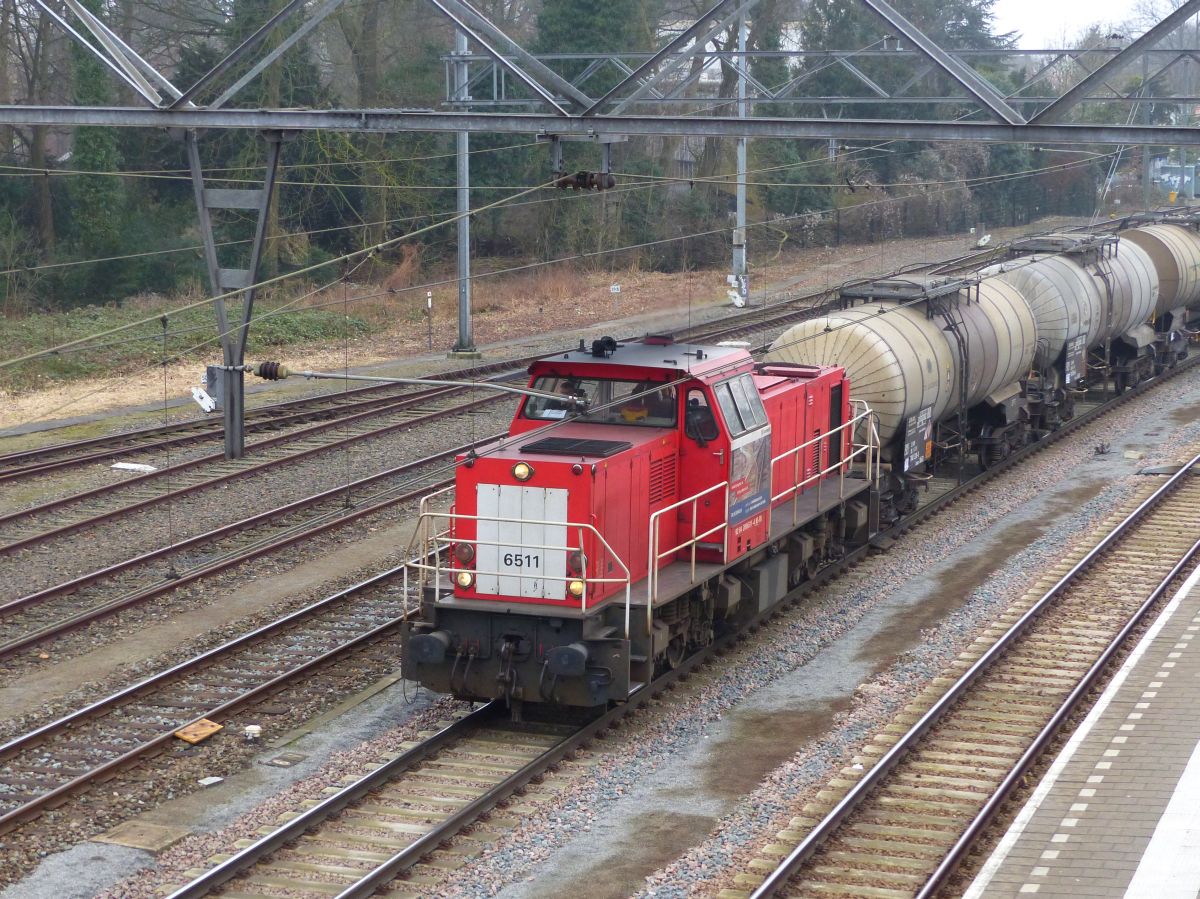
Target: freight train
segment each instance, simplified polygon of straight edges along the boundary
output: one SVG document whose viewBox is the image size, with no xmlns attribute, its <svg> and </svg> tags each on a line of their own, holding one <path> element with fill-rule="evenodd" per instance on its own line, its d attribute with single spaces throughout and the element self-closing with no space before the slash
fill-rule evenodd
<svg viewBox="0 0 1200 899">
<path fill-rule="evenodd" d="M 1090 387 L 1122 391 L 1175 365 L 1187 353 L 1189 311 L 1200 304 L 1200 217 L 1177 213 L 1106 235 L 1059 234 L 1015 242 L 1007 259 L 965 277 L 885 280 L 845 287 L 837 310 L 785 330 L 759 362 L 743 347 L 682 344 L 664 336 L 624 343 L 606 337 L 536 362 L 506 437 L 458 458 L 455 486 L 423 500 L 408 578 L 421 597 L 420 608 L 405 625 L 403 675 L 439 692 L 475 700 L 506 699 L 517 716 L 525 703 L 595 707 L 625 700 L 659 673 L 782 600 L 789 592 L 915 506 L 917 487 L 941 461 L 972 456 L 985 468 L 1072 418 L 1075 399 Z"/>
</svg>

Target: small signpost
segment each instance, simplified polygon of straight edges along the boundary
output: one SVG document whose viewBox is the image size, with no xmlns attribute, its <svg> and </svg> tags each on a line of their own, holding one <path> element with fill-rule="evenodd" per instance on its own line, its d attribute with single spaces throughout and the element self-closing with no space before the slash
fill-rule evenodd
<svg viewBox="0 0 1200 899">
<path fill-rule="evenodd" d="M 1067 343 L 1064 362 L 1065 366 L 1064 377 L 1065 383 L 1069 386 L 1083 380 L 1086 374 L 1087 344 L 1087 334 L 1082 334 L 1073 338 Z"/>
<path fill-rule="evenodd" d="M 924 407 L 917 414 L 906 419 L 903 449 L 903 470 L 906 472 L 919 466 L 932 455 L 932 407 Z"/>
</svg>

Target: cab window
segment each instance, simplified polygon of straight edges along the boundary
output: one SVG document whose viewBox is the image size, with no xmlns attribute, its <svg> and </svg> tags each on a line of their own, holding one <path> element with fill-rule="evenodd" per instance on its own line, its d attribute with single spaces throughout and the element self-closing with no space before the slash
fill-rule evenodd
<svg viewBox="0 0 1200 899">
<path fill-rule="evenodd" d="M 742 375 L 716 385 L 714 391 L 731 436 L 735 437 L 766 424 L 767 419 L 763 405 L 750 375 Z"/>
<path fill-rule="evenodd" d="M 626 425 L 669 428 L 677 425 L 678 409 L 675 388 L 660 382 L 552 376 L 542 376 L 534 381 L 531 388 L 563 398 L 553 399 L 535 396 L 526 398 L 522 411 L 523 418 L 545 421 L 558 421 L 570 418 L 588 423 Z M 586 405 L 573 404 L 572 399 L 586 400 Z"/>
<path fill-rule="evenodd" d="M 687 403 L 685 415 L 685 432 L 686 436 L 698 442 L 702 446 L 708 441 L 716 439 L 719 435 L 719 430 L 711 407 L 703 390 L 699 389 L 690 389 L 687 394 Z"/>
</svg>

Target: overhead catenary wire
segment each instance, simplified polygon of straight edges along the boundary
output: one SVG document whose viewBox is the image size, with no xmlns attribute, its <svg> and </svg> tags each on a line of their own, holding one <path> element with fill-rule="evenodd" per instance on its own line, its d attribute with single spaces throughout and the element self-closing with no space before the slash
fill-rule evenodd
<svg viewBox="0 0 1200 899">
<path fill-rule="evenodd" d="M 190 245 L 181 247 L 168 248 L 80 260 L 74 260 L 0 269 L 0 275 L 19 274 L 119 261 L 124 261 L 161 255 L 202 251 L 203 245 Z M 309 236 L 405 223 L 458 215 L 453 212 L 429 212 L 416 215 L 366 222 L 361 221 L 350 224 L 316 229 L 296 230 L 265 237 L 267 241 L 285 240 L 299 236 Z M 601 197 L 601 192 L 572 192 L 545 198 L 506 204 L 505 208 L 514 209 L 528 206 Z M 633 185 L 621 185 L 604 192 L 612 196 L 664 185 L 652 182 Z M 218 249 L 251 243 L 252 238 L 217 242 Z M 445 190 L 452 190 L 454 186 L 447 186 Z M 334 186 L 353 186 L 349 185 L 329 185 Z"/>
<path fill-rule="evenodd" d="M 1018 172 L 936 182 L 897 182 L 870 184 L 872 188 L 954 185 L 973 185 L 1001 182 L 1030 174 L 1039 174 L 1079 166 L 1095 160 L 1119 156 L 1120 150 L 1113 153 L 1090 153 L 1088 160 L 1066 163 Z M 18 274 L 187 252 L 195 252 L 203 248 L 199 245 L 184 246 L 81 260 L 72 260 L 28 266 L 18 266 L 0 270 L 0 275 Z M 637 173 L 617 172 L 620 177 L 638 180 L 637 185 L 622 185 L 605 192 L 609 195 L 620 194 L 653 186 L 681 183 L 689 184 L 700 183 L 725 184 L 738 175 L 734 173 L 693 178 L 643 175 Z M 297 236 L 310 236 L 382 225 L 398 224 L 443 216 L 454 216 L 449 212 L 433 212 L 372 222 L 362 222 L 325 228 L 293 231 L 266 237 L 269 241 L 286 239 Z M 508 209 L 572 199 L 603 196 L 600 192 L 573 192 L 558 197 L 507 204 Z M 786 188 L 841 188 L 845 183 L 762 182 L 754 181 L 747 185 Z M 821 164 L 825 160 L 803 160 L 796 162 L 750 170 L 746 175 Z M 251 238 L 219 242 L 216 246 L 227 247 L 250 243 Z M 874 148 L 866 147 L 859 150 L 866 152 Z M 452 190 L 453 185 L 438 189 Z"/>
<path fill-rule="evenodd" d="M 91 339 L 107 336 L 147 324 L 164 314 L 170 315 L 206 305 L 218 299 L 234 299 L 248 289 L 257 289 L 311 272 L 320 270 L 334 264 L 374 255 L 384 249 L 462 218 L 502 206 L 507 202 L 551 185 L 551 181 L 476 208 L 465 213 L 455 215 L 399 236 L 284 274 L 259 281 L 251 285 L 191 303 L 132 322 L 113 327 L 90 336 L 68 341 L 58 345 L 0 361 L 0 368 L 8 367 L 29 360 L 43 357 L 86 342 Z"/>
<path fill-rule="evenodd" d="M 629 252 L 691 239 L 727 233 L 732 230 L 731 225 L 718 228 L 684 234 L 602 250 L 586 251 L 490 271 L 472 273 L 472 280 L 522 272 L 571 261 L 577 261 L 624 252 Z M 454 276 L 415 285 L 387 289 L 354 297 L 350 302 L 361 302 L 381 297 L 457 284 L 458 278 Z M 824 209 L 808 211 L 777 219 L 748 223 L 746 229 L 772 227 L 833 215 L 846 210 L 838 206 Z M 305 299 L 323 291 L 349 277 L 349 272 L 323 286 L 310 290 L 282 306 L 267 310 L 252 318 L 251 325 L 277 315 L 286 314 Z M 912 197 L 882 197 L 847 208 L 862 209 L 905 201 Z M 176 361 L 188 354 L 220 339 L 218 334 L 175 354 Z M 112 345 L 83 343 L 90 338 L 81 338 L 81 346 L 71 348 L 70 352 L 83 352 Z M 305 311 L 341 305 L 340 300 L 303 307 Z M 949 186 L 930 192 L 929 196 L 950 192 L 959 182 L 949 182 Z M 1069 167 L 1090 164 L 1090 159 L 1064 164 Z M 147 339 L 147 337 L 130 338 L 122 343 Z M 41 355 L 62 351 L 44 350 Z M 202 328 L 198 327 L 185 330 L 198 330 Z"/>
</svg>

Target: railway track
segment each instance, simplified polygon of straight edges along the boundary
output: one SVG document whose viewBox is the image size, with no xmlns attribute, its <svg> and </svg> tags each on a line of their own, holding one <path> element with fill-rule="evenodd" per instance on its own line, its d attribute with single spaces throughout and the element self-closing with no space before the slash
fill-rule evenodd
<svg viewBox="0 0 1200 899">
<path fill-rule="evenodd" d="M 419 896 L 439 879 L 437 871 L 421 872 L 421 860 L 484 813 L 490 811 L 610 724 L 611 714 L 578 725 L 558 721 L 511 723 L 501 703 L 494 702 L 463 716 L 431 736 L 412 745 L 339 790 L 171 893 L 172 899 L 204 896 L 219 886 L 223 897 L 270 895 L 281 889 L 297 899 L 312 896 L 369 896 L 402 873 L 408 875 L 387 892 L 394 899 Z"/>
<path fill-rule="evenodd" d="M 352 417 L 314 425 L 252 444 L 253 455 L 239 460 L 227 460 L 219 453 L 179 463 L 161 470 L 39 504 L 31 508 L 0 516 L 0 557 L 28 547 L 205 490 L 225 485 L 238 479 L 268 471 L 322 453 L 427 424 L 442 418 L 469 412 L 499 401 L 490 391 L 487 396 L 461 399 L 452 390 L 442 392 L 436 399 L 416 398 L 379 416 L 374 412 L 361 412 Z"/>
<path fill-rule="evenodd" d="M 722 899 L 761 898 L 773 895 L 893 899 L 935 896 L 981 832 L 1101 677 L 1112 659 L 1171 584 L 1193 565 L 1200 546 L 1194 528 L 1200 509 L 1199 455 L 1134 508 L 1106 522 L 1106 533 L 1094 548 L 1063 561 L 883 731 L 736 879 L 739 888 L 722 891 Z"/>
<path fill-rule="evenodd" d="M 153 600 L 186 585 L 229 570 L 248 561 L 293 546 L 318 535 L 406 503 L 413 503 L 428 493 L 448 486 L 445 464 L 476 444 L 465 444 L 305 498 L 91 572 L 37 592 L 0 602 L 0 663 L 35 645 L 51 641 L 100 619 Z M 400 477 L 400 483 L 383 485 L 372 493 L 363 493 L 374 486 Z M 347 501 L 352 494 L 356 499 L 352 506 Z"/>
<path fill-rule="evenodd" d="M 377 652 L 389 659 L 398 658 L 400 626 L 410 602 L 401 589 L 402 569 L 392 569 L 353 586 L 121 690 L 72 713 L 0 745 L 0 833 L 4 833 L 67 800 L 71 796 L 166 749 L 181 728 L 205 719 L 226 719 L 285 688 L 306 682 L 316 671 L 334 664 L 344 664 L 357 652 Z"/>
<path fill-rule="evenodd" d="M 65 467 L 109 460 L 135 454 L 147 454 L 222 438 L 223 424 L 205 417 L 75 441 L 66 442 L 0 455 L 0 483 L 21 480 L 48 473 Z M 456 389 L 443 386 L 425 388 L 386 384 L 361 387 L 249 409 L 246 413 L 246 434 L 276 431 L 312 422 L 347 419 L 364 412 L 382 413 L 440 397 Z M 433 380 L 457 379 L 470 380 L 504 379 L 528 365 L 534 356 L 491 363 L 429 376 Z"/>
</svg>

